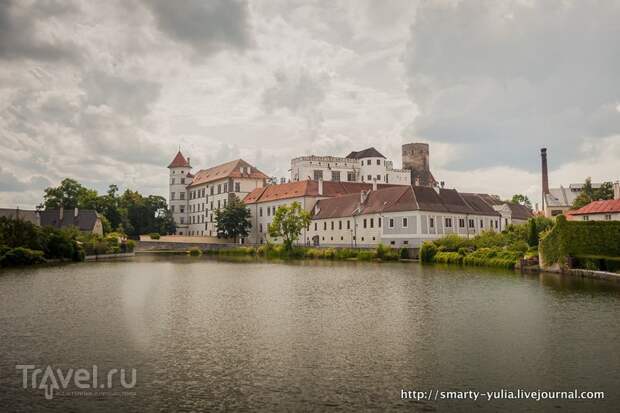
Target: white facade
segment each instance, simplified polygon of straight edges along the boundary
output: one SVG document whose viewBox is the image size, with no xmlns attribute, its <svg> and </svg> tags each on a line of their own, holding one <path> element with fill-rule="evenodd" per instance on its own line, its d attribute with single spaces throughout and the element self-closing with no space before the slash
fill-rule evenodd
<svg viewBox="0 0 620 413">
<path fill-rule="evenodd" d="M 281 240 L 274 239 L 268 235 L 268 226 L 273 220 L 277 208 L 281 206 L 289 206 L 297 201 L 305 211 L 311 212 L 314 205 L 319 198 L 315 197 L 302 196 L 288 199 L 280 199 L 269 201 L 253 203 L 247 206 L 250 211 L 252 227 L 250 235 L 248 237 L 248 242 L 256 244 L 263 244 L 269 242 L 277 243 Z M 306 237 L 306 230 L 303 229 L 297 244 L 303 244 Z"/>
<path fill-rule="evenodd" d="M 620 221 L 620 212 L 614 212 L 612 213 L 601 213 L 585 214 L 577 215 L 573 216 L 572 220 L 587 221 Z"/>
<path fill-rule="evenodd" d="M 411 183 L 411 174 L 409 170 L 393 169 L 392 162 L 382 157 L 370 157 L 358 159 L 336 157 L 330 156 L 304 156 L 292 159 L 291 164 L 291 181 L 301 181 L 309 179 L 315 180 L 357 182 L 366 182 L 370 183 L 374 181 L 385 184 L 408 185 Z"/>
<path fill-rule="evenodd" d="M 195 236 L 217 236 L 217 227 L 215 221 L 215 214 L 218 209 L 226 207 L 233 195 L 242 200 L 249 193 L 255 189 L 263 186 L 263 179 L 241 178 L 224 178 L 210 182 L 191 186 L 187 188 L 188 205 L 187 216 L 188 227 L 186 235 Z"/>
<path fill-rule="evenodd" d="M 465 237 L 472 237 L 484 231 L 499 231 L 500 223 L 500 216 L 494 216 L 431 212 L 423 211 L 404 211 L 396 212 L 377 213 L 353 216 L 324 219 L 313 219 L 305 239 L 310 245 L 345 247 L 374 247 L 381 243 L 393 247 L 419 248 L 424 241 L 434 240 L 448 234 L 455 234 Z"/>
<path fill-rule="evenodd" d="M 177 234 L 186 235 L 188 230 L 188 218 L 187 213 L 188 203 L 186 186 L 191 182 L 191 177 L 187 177 L 191 172 L 191 166 L 187 166 L 183 167 L 173 167 L 169 168 L 169 206 L 172 216 L 177 228 Z"/>
</svg>

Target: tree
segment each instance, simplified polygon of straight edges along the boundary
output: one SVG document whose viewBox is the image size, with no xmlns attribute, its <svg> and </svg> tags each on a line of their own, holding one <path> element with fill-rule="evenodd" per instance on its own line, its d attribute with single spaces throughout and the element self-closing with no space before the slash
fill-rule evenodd
<svg viewBox="0 0 620 413">
<path fill-rule="evenodd" d="M 308 227 L 310 223 L 310 214 L 302 208 L 299 202 L 294 202 L 289 206 L 285 205 L 278 207 L 275 213 L 273 221 L 268 227 L 268 231 L 270 236 L 275 238 L 282 237 L 284 246 L 286 250 L 291 250 L 294 242 L 298 239 L 303 229 Z"/>
<path fill-rule="evenodd" d="M 87 189 L 74 179 L 68 178 L 64 178 L 58 187 L 52 187 L 45 189 L 44 200 L 41 207 L 47 209 L 53 209 L 62 207 L 67 208 L 74 208 L 79 207 L 86 208 L 86 206 L 81 204 L 89 204 L 91 207 L 97 196 L 96 191 Z"/>
<path fill-rule="evenodd" d="M 514 194 L 510 202 L 512 203 L 519 204 L 525 206 L 529 209 L 531 210 L 532 208 L 531 202 L 527 196 L 520 194 Z"/>
<path fill-rule="evenodd" d="M 576 198 L 573 202 L 571 209 L 578 209 L 594 201 L 603 200 L 608 200 L 613 199 L 613 182 L 603 182 L 599 188 L 593 188 L 590 176 L 585 181 L 585 182 L 580 194 Z"/>
<path fill-rule="evenodd" d="M 579 209 L 592 202 L 592 198 L 589 196 L 584 192 L 582 192 L 576 197 L 571 206 L 571 209 L 575 210 Z"/>
<path fill-rule="evenodd" d="M 536 222 L 532 217 L 528 221 L 528 228 L 527 226 L 528 232 L 528 238 L 527 242 L 530 247 L 538 246 L 539 242 L 539 234 L 537 229 Z"/>
<path fill-rule="evenodd" d="M 217 225 L 217 234 L 218 238 L 233 238 L 236 244 L 238 237 L 246 237 L 249 233 L 251 226 L 250 218 L 251 216 L 250 212 L 239 198 L 233 195 L 230 199 L 226 207 L 217 210 L 215 216 L 215 221 Z"/>
</svg>

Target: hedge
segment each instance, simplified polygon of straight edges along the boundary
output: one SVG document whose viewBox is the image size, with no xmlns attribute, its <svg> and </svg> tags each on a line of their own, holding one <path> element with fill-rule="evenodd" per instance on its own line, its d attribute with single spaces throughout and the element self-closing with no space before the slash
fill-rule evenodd
<svg viewBox="0 0 620 413">
<path fill-rule="evenodd" d="M 16 247 L 5 252 L 3 256 L 0 259 L 0 266 L 6 267 L 11 266 L 17 266 L 38 264 L 46 262 L 43 251 L 33 250 L 27 248 L 21 247 Z"/>
<path fill-rule="evenodd" d="M 539 249 L 543 262 L 547 265 L 558 263 L 565 266 L 567 257 L 585 256 L 590 255 L 612 257 L 620 257 L 620 221 L 567 221 L 564 216 L 558 216 L 554 227 L 541 237 Z"/>
</svg>

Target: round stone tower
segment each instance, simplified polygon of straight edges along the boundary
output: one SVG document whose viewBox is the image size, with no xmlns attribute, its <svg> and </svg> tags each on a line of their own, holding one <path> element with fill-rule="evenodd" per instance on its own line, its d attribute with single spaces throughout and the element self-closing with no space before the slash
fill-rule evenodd
<svg viewBox="0 0 620 413">
<path fill-rule="evenodd" d="M 402 145 L 402 168 L 411 171 L 411 184 L 415 186 L 436 186 L 437 183 L 434 178 L 430 170 L 429 161 L 429 145 L 426 143 L 410 143 Z"/>
</svg>

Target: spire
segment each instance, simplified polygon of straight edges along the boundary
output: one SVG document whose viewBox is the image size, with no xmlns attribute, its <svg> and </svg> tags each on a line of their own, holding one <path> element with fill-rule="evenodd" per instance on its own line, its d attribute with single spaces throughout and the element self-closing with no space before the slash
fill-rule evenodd
<svg viewBox="0 0 620 413">
<path fill-rule="evenodd" d="M 172 161 L 168 166 L 168 168 L 185 167 L 190 167 L 189 161 L 185 159 L 179 148 L 179 150 L 176 155 Z"/>
</svg>

